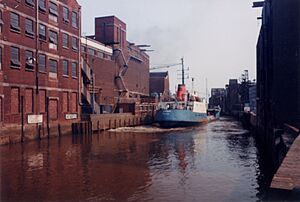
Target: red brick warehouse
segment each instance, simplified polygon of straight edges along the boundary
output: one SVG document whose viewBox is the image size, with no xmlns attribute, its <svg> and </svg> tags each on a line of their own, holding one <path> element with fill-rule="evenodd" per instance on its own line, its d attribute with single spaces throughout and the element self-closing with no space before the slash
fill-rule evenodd
<svg viewBox="0 0 300 202">
<path fill-rule="evenodd" d="M 94 104 L 97 109 L 98 104 L 100 108 L 100 113 L 114 112 L 121 113 L 130 113 L 135 111 L 135 107 L 141 102 L 141 98 L 145 97 L 149 97 L 149 57 L 140 46 L 128 41 L 126 35 L 126 24 L 115 16 L 95 17 L 95 35 L 89 36 L 82 38 L 82 60 L 87 62 L 95 75 L 94 90 L 89 92 L 94 93 L 95 100 Z M 83 109 L 83 113 L 88 112 Z M 83 73 L 83 79 L 85 74 Z"/>
<path fill-rule="evenodd" d="M 9 126 L 13 124 L 18 131 L 23 119 L 24 124 L 23 131 L 29 130 L 33 128 L 37 128 L 37 124 L 28 124 L 41 118 L 32 115 L 42 115 L 43 119 L 43 125 L 42 129 L 48 126 L 52 129 L 71 128 L 70 126 L 73 121 L 77 121 L 80 116 L 78 107 L 79 103 L 80 73 L 79 69 L 80 65 L 80 43 L 79 41 L 81 33 L 80 23 L 80 5 L 74 0 L 3 0 L 0 4 L 0 72 L 0 122 L 2 126 Z M 36 132 L 45 134 L 44 130 Z"/>
</svg>

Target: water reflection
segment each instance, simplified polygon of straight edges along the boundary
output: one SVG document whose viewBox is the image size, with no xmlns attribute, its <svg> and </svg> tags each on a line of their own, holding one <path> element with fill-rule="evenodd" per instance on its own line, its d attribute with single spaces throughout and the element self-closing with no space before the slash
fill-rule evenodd
<svg viewBox="0 0 300 202">
<path fill-rule="evenodd" d="M 151 127 L 146 127 L 139 131 L 128 132 L 128 127 L 125 132 L 121 130 L 86 136 L 65 137 L 58 139 L 53 139 L 1 147 L 1 201 L 15 200 L 28 201 L 128 201 L 254 201 L 263 196 L 265 178 L 263 174 L 259 156 L 252 136 L 242 129 L 239 123 L 226 119 L 198 127 L 172 131 L 154 129 L 154 134 Z"/>
</svg>

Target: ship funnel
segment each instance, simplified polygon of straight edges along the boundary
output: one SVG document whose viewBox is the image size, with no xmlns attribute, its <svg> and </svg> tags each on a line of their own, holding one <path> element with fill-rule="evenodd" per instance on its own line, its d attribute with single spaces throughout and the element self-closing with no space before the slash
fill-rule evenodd
<svg viewBox="0 0 300 202">
<path fill-rule="evenodd" d="M 177 96 L 177 100 L 180 101 L 184 101 L 185 99 L 186 94 L 187 94 L 186 90 L 186 86 L 184 84 L 180 84 L 178 85 Z"/>
</svg>

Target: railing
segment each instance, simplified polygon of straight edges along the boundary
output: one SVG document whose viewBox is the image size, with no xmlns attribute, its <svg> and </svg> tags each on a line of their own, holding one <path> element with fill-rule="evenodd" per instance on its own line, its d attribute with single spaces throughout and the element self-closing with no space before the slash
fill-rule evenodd
<svg viewBox="0 0 300 202">
<path fill-rule="evenodd" d="M 82 69 L 86 76 L 90 81 L 92 80 L 91 69 L 90 67 L 84 59 L 82 59 Z"/>
<path fill-rule="evenodd" d="M 87 101 L 87 102 L 91 104 L 92 98 L 91 100 L 91 95 L 89 91 L 88 87 L 86 87 L 86 84 L 85 86 L 83 80 L 81 80 L 82 83 L 81 84 L 82 88 L 81 86 L 81 91 L 82 95 L 84 95 Z"/>
</svg>

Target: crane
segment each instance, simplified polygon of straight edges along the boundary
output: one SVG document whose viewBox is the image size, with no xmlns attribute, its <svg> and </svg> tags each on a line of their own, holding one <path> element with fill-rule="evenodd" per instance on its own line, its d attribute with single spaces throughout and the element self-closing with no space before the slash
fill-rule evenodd
<svg viewBox="0 0 300 202">
<path fill-rule="evenodd" d="M 172 64 L 168 64 L 156 66 L 154 66 L 150 68 L 150 71 L 153 70 L 159 69 L 168 68 L 180 65 L 182 65 L 182 63 L 176 63 Z"/>
</svg>

